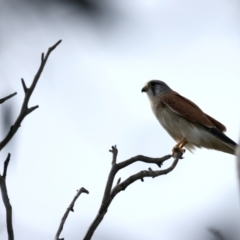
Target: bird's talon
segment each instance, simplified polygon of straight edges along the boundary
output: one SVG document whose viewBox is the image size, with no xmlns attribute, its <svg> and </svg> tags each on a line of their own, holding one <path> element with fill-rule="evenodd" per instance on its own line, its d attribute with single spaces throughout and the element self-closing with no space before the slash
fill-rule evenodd
<svg viewBox="0 0 240 240">
<path fill-rule="evenodd" d="M 180 152 L 182 156 L 186 151 L 186 149 L 185 148 L 175 147 L 172 149 L 172 157 L 175 157 L 175 154 L 179 152 Z M 180 159 L 183 159 L 181 156 Z"/>
</svg>

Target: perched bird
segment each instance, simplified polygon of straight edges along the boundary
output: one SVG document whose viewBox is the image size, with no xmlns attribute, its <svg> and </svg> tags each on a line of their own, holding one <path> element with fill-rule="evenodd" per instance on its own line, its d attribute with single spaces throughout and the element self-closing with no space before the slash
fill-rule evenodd
<svg viewBox="0 0 240 240">
<path fill-rule="evenodd" d="M 223 133 L 227 130 L 224 125 L 205 113 L 194 103 L 171 89 L 167 84 L 162 81 L 156 80 L 151 80 L 142 88 L 142 92 L 146 92 L 149 98 L 153 112 L 159 122 L 162 126 L 177 143 L 173 150 L 177 149 L 183 152 L 185 147 L 191 152 L 195 147 L 213 149 L 235 155 L 235 151 L 237 144 Z"/>
</svg>

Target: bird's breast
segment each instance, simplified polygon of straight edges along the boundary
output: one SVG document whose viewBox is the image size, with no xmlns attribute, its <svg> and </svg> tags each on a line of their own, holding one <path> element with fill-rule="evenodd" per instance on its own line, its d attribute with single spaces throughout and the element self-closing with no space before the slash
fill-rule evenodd
<svg viewBox="0 0 240 240">
<path fill-rule="evenodd" d="M 152 104 L 152 109 L 154 114 L 159 122 L 162 126 L 172 137 L 175 141 L 178 141 L 182 139 L 185 135 L 185 129 L 191 127 L 189 124 L 189 122 L 185 119 L 178 115 L 169 108 L 164 104 L 162 102 L 159 104 Z"/>
</svg>

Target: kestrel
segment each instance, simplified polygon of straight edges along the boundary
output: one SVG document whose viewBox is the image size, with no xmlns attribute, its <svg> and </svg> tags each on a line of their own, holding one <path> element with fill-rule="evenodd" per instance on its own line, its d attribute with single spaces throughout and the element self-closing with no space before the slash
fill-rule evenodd
<svg viewBox="0 0 240 240">
<path fill-rule="evenodd" d="M 174 148 L 184 151 L 183 147 L 185 147 L 191 152 L 195 147 L 213 149 L 235 155 L 235 151 L 237 144 L 223 133 L 226 131 L 226 127 L 221 123 L 205 113 L 194 103 L 171 89 L 167 84 L 162 81 L 156 80 L 151 80 L 142 88 L 142 92 L 146 92 L 149 98 L 153 112 L 159 122 L 162 126 L 178 144 Z"/>
</svg>

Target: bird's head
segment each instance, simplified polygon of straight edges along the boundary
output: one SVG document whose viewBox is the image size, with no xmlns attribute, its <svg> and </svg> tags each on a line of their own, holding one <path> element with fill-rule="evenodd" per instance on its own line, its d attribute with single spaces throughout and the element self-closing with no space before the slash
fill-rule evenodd
<svg viewBox="0 0 240 240">
<path fill-rule="evenodd" d="M 167 84 L 162 81 L 158 80 L 151 80 L 146 83 L 146 85 L 142 88 L 142 92 L 146 92 L 150 100 L 151 100 L 156 97 L 160 96 L 169 92 L 173 90 L 167 85 Z"/>
</svg>

